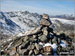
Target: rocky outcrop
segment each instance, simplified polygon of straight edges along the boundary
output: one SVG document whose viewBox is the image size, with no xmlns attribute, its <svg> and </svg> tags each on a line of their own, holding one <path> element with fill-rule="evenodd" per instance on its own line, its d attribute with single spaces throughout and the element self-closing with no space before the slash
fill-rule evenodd
<svg viewBox="0 0 75 56">
<path fill-rule="evenodd" d="M 17 56 L 22 55 L 41 55 L 39 54 L 44 55 L 54 55 L 54 53 L 57 53 L 57 55 L 61 53 L 59 52 L 68 51 L 66 52 L 70 51 L 73 51 L 74 50 L 72 44 L 71 39 L 67 38 L 66 36 L 62 38 L 61 36 L 56 34 L 57 33 L 52 33 L 52 34 L 50 34 L 52 38 L 48 38 L 44 33 L 43 35 L 43 31 L 40 30 L 40 33 L 32 34 L 32 33 L 26 36 L 22 36 L 18 37 L 17 38 L 5 43 L 6 44 L 2 44 L 0 48 L 1 48 L 1 52 L 0 50 L 2 56 L 3 55 L 11 55 L 9 56 L 14 55 L 12 56 L 16 55 L 14 56 L 19 55 Z M 54 37 L 53 39 L 52 35 L 53 34 Z M 32 31 L 33 32 L 36 30 Z M 60 38 L 60 43 L 59 41 Z M 44 31 L 46 31 L 45 29 Z M 38 32 L 37 30 L 36 32 Z M 68 39 L 70 40 L 67 40 Z"/>
</svg>

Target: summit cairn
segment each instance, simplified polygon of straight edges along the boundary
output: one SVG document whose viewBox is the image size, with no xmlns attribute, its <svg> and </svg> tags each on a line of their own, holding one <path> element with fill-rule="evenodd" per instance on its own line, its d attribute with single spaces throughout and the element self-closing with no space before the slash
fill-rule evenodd
<svg viewBox="0 0 75 56">
<path fill-rule="evenodd" d="M 62 55 L 59 53 L 65 51 L 67 52 L 71 50 L 72 50 L 73 52 L 74 48 L 72 44 L 72 42 L 70 38 L 64 34 L 59 34 L 59 35 L 55 33 L 54 32 L 52 28 L 49 27 L 53 24 L 52 23 L 48 15 L 49 14 L 43 14 L 41 19 L 40 22 L 40 26 L 32 30 L 25 32 L 25 34 L 21 34 L 16 37 L 13 39 L 7 42 L 6 42 L 0 46 L 0 50 L 1 54 L 0 55 L 5 55 L 14 56 L 29 55 L 35 56 L 35 55 L 39 56 L 42 55 L 40 56 L 47 55 L 45 56 L 50 55 L 56 55 L 54 54 L 58 55 Z"/>
</svg>

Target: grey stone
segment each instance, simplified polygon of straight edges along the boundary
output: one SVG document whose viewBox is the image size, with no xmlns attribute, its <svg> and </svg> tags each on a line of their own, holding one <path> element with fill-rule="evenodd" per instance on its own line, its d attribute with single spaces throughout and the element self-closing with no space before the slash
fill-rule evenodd
<svg viewBox="0 0 75 56">
<path fill-rule="evenodd" d="M 49 21 L 44 19 L 42 19 L 41 18 L 40 25 L 49 26 L 51 25 Z"/>
<path fill-rule="evenodd" d="M 39 53 L 39 50 L 35 49 L 34 48 L 34 53 L 37 54 Z"/>
<path fill-rule="evenodd" d="M 44 19 L 49 19 L 49 18 L 48 14 L 43 14 L 42 17 Z"/>
<path fill-rule="evenodd" d="M 41 41 L 46 41 L 47 39 L 48 38 L 44 35 L 42 35 L 38 37 Z"/>
<path fill-rule="evenodd" d="M 43 34 L 47 36 L 48 34 L 47 27 L 44 27 L 42 30 Z"/>
<path fill-rule="evenodd" d="M 34 49 L 35 46 L 32 44 L 33 45 L 29 45 L 27 49 L 30 50 Z"/>
<path fill-rule="evenodd" d="M 30 56 L 33 52 L 33 50 L 30 50 L 29 53 Z"/>
<path fill-rule="evenodd" d="M 55 36 L 52 40 L 53 43 L 57 43 L 56 38 Z"/>
<path fill-rule="evenodd" d="M 32 30 L 25 33 L 27 35 L 32 35 L 37 34 L 42 31 L 40 30 L 41 28 L 41 26 L 38 27 Z"/>
<path fill-rule="evenodd" d="M 22 38 L 24 39 L 23 40 L 24 42 L 28 40 L 29 38 L 30 37 L 26 36 Z"/>
<path fill-rule="evenodd" d="M 21 49 L 22 46 L 20 46 L 17 48 L 17 52 L 20 54 L 24 54 L 24 52 L 27 52 L 27 49 Z"/>
<path fill-rule="evenodd" d="M 37 50 L 39 50 L 39 46 L 36 42 L 35 45 L 35 46 Z"/>
<path fill-rule="evenodd" d="M 16 52 L 17 51 L 13 50 L 11 51 L 10 51 L 9 55 L 12 56 L 16 54 Z"/>
<path fill-rule="evenodd" d="M 38 35 L 33 35 L 34 40 L 37 36 Z"/>
</svg>

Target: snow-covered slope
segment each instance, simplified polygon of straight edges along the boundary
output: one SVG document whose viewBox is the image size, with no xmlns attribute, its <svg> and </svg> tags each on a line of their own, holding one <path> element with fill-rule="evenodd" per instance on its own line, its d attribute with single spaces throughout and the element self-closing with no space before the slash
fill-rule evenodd
<svg viewBox="0 0 75 56">
<path fill-rule="evenodd" d="M 24 31 L 30 30 L 38 26 L 39 26 L 40 19 L 40 15 L 36 13 L 30 13 L 27 11 L 21 12 L 23 11 L 20 11 L 16 12 L 0 12 L 0 35 L 3 35 L 1 36 L 0 37 L 3 37 L 5 35 L 12 35 L 10 36 L 15 35 L 21 32 L 26 32 Z"/>
<path fill-rule="evenodd" d="M 50 17 L 51 21 L 55 22 L 53 21 L 57 20 L 64 24 L 68 24 L 75 25 L 75 21 L 74 20 L 70 20 L 57 18 L 51 18 Z"/>
<path fill-rule="evenodd" d="M 54 29 L 57 33 L 61 32 L 59 33 L 64 33 L 68 35 L 72 35 L 70 36 L 74 37 L 75 31 L 74 33 L 75 21 L 73 20 L 62 19 L 64 18 L 60 19 L 62 18 L 50 18 L 53 24 Z"/>
<path fill-rule="evenodd" d="M 10 19 L 8 19 L 10 18 L 6 16 L 8 15 L 2 12 L 1 13 L 0 17 L 1 15 L 0 20 L 0 26 L 6 33 L 6 29 L 9 33 L 9 34 L 13 33 L 21 31 L 19 29 L 21 28 L 14 22 Z M 16 32 L 14 32 L 14 31 L 15 31 Z"/>
</svg>

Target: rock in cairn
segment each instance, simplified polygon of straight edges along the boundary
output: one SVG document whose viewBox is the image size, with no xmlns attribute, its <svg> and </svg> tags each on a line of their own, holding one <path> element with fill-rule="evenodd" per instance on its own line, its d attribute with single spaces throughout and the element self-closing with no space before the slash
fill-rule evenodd
<svg viewBox="0 0 75 56">
<path fill-rule="evenodd" d="M 47 14 L 43 14 L 42 17 L 41 22 L 40 20 L 40 25 L 45 26 L 50 26 L 52 24 L 50 20 L 48 15 Z"/>
</svg>

